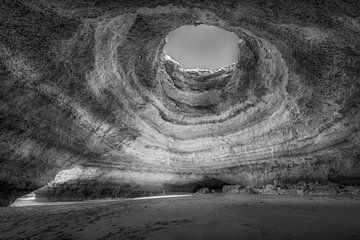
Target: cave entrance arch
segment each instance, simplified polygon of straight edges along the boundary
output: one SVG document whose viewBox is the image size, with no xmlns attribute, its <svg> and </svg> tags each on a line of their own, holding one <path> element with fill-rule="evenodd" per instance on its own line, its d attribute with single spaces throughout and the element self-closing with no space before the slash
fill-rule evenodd
<svg viewBox="0 0 360 240">
<path fill-rule="evenodd" d="M 239 51 L 238 44 L 241 40 L 233 33 L 221 28 L 211 25 L 202 24 L 198 25 L 185 25 L 178 28 L 168 34 L 166 38 L 166 44 L 163 52 L 169 57 L 179 63 L 180 67 L 186 70 L 189 69 L 194 69 L 213 70 L 228 66 L 236 62 L 238 57 Z"/>
</svg>

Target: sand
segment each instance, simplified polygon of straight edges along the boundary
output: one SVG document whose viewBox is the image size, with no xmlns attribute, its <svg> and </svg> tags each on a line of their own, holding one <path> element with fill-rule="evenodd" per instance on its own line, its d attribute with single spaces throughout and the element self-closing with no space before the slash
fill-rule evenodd
<svg viewBox="0 0 360 240">
<path fill-rule="evenodd" d="M 135 239 L 163 240 L 173 239 L 303 239 L 360 239 L 360 201 L 348 198 L 335 199 L 328 197 L 295 197 L 251 195 L 247 196 L 235 194 L 205 194 L 185 196 L 173 198 L 103 201 L 18 207 L 0 208 L 0 239 Z"/>
</svg>

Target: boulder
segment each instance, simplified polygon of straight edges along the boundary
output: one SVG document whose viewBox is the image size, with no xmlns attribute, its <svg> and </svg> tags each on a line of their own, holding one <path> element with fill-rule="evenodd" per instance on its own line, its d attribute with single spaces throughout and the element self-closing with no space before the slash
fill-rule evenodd
<svg viewBox="0 0 360 240">
<path fill-rule="evenodd" d="M 277 187 L 273 185 L 269 184 L 263 189 L 259 190 L 260 193 L 264 194 L 275 195 L 279 195 L 279 192 L 277 191 Z"/>
<path fill-rule="evenodd" d="M 347 186 L 343 189 L 344 191 L 344 192 L 352 194 L 360 194 L 360 186 Z"/>
<path fill-rule="evenodd" d="M 296 189 L 296 194 L 302 196 L 305 194 L 304 190 L 302 189 L 298 189 L 297 191 Z"/>
<path fill-rule="evenodd" d="M 285 184 L 284 188 L 287 189 L 296 189 L 296 185 L 290 184 Z"/>
<path fill-rule="evenodd" d="M 333 195 L 338 193 L 338 191 L 335 187 L 328 185 L 316 185 L 311 189 L 313 190 L 309 190 L 308 194 L 311 195 Z"/>
<path fill-rule="evenodd" d="M 296 189 L 301 190 L 307 190 L 307 183 L 305 181 L 301 181 L 296 184 Z"/>
<path fill-rule="evenodd" d="M 279 188 L 285 188 L 285 184 L 281 181 L 276 179 L 273 181 L 274 186 L 278 187 Z"/>
<path fill-rule="evenodd" d="M 204 194 L 211 193 L 210 189 L 206 187 L 202 188 L 201 188 L 198 190 L 197 191 L 198 194 Z"/>
<path fill-rule="evenodd" d="M 319 185 L 315 185 L 313 182 L 309 182 L 307 186 L 308 190 L 310 191 L 314 191 L 316 186 L 317 186 Z"/>
<path fill-rule="evenodd" d="M 224 185 L 222 189 L 222 193 L 240 193 L 240 190 L 244 188 L 242 185 Z"/>
<path fill-rule="evenodd" d="M 258 191 L 252 187 L 249 187 L 241 189 L 239 191 L 240 194 L 245 194 L 243 195 L 250 194 L 258 194 Z"/>
<path fill-rule="evenodd" d="M 264 191 L 265 190 L 267 192 L 276 191 L 277 190 L 277 186 L 269 184 L 265 187 Z"/>
<path fill-rule="evenodd" d="M 279 195 L 298 195 L 298 190 L 294 189 L 278 189 L 277 191 Z"/>
</svg>

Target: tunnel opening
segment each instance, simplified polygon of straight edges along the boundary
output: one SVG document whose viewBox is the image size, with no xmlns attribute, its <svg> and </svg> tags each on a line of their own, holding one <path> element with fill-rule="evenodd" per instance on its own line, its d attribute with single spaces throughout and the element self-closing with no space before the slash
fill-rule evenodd
<svg viewBox="0 0 360 240">
<path fill-rule="evenodd" d="M 233 33 L 224 29 L 215 26 L 203 24 L 198 25 L 184 25 L 169 33 L 166 38 L 166 44 L 164 50 L 166 56 L 179 63 L 180 67 L 186 70 L 214 70 L 232 65 L 237 62 L 239 52 L 238 43 L 242 41 Z"/>
<path fill-rule="evenodd" d="M 199 189 L 204 188 L 208 188 L 216 192 L 221 192 L 221 189 L 226 185 L 230 185 L 230 183 L 214 178 L 205 176 L 204 179 L 184 184 L 164 184 L 164 189 L 166 193 L 194 193 L 198 191 Z"/>
</svg>

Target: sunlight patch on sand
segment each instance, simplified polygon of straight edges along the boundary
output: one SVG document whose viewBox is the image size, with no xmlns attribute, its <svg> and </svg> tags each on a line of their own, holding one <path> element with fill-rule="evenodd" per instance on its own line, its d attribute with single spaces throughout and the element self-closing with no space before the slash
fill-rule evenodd
<svg viewBox="0 0 360 240">
<path fill-rule="evenodd" d="M 174 198 L 187 197 L 192 196 L 191 194 L 185 195 L 166 195 L 150 196 L 146 197 L 128 198 L 105 199 L 97 200 L 76 201 L 56 202 L 45 202 L 37 201 L 35 197 L 35 194 L 31 193 L 33 194 L 28 194 L 16 200 L 14 203 L 9 206 L 12 207 L 18 207 L 35 206 L 39 206 L 60 205 L 78 204 L 91 203 L 112 202 L 118 201 L 122 201 L 141 200 L 155 199 L 168 198 Z"/>
</svg>

